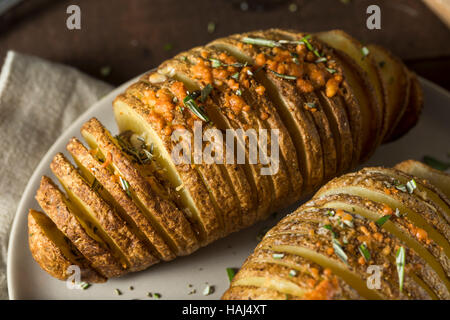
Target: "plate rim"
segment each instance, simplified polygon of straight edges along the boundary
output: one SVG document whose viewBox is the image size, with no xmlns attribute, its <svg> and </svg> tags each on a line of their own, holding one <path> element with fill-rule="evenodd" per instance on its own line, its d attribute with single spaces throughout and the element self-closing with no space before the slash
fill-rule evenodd
<svg viewBox="0 0 450 320">
<path fill-rule="evenodd" d="M 137 76 L 113 89 L 107 94 L 79 115 L 69 127 L 64 130 L 42 157 L 29 179 L 24 189 L 13 218 L 9 234 L 7 250 L 6 273 L 7 286 L 8 296 L 10 300 L 17 300 L 15 288 L 12 284 L 12 275 L 13 271 L 12 266 L 12 245 L 14 241 L 14 236 L 18 230 L 18 222 L 20 218 L 20 213 L 24 211 L 27 208 L 24 208 L 26 201 L 30 195 L 33 183 L 47 165 L 47 158 L 58 151 L 57 147 L 62 141 L 65 132 L 72 131 L 80 126 L 81 119 L 89 117 L 89 114 L 94 113 L 98 106 L 104 104 L 106 100 L 114 99 L 116 96 L 124 91 L 126 87 L 138 80 L 143 74 Z M 435 83 L 420 76 L 418 76 L 420 82 L 425 86 L 427 86 L 445 96 L 450 100 L 450 92 Z"/>
</svg>

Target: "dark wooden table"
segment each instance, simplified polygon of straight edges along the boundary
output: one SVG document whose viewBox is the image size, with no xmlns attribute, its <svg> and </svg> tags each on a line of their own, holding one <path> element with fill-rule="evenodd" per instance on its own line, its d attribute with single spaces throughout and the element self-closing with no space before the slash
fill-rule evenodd
<svg viewBox="0 0 450 320">
<path fill-rule="evenodd" d="M 419 0 L 390 0 L 380 1 L 350 0 L 286 0 L 246 1 L 248 9 L 242 11 L 242 0 L 88 0 L 72 1 L 52 0 L 27 0 L 0 17 L 0 62 L 8 50 L 16 50 L 73 66 L 91 75 L 117 85 L 136 75 L 156 66 L 179 51 L 203 44 L 217 37 L 239 32 L 272 27 L 293 28 L 303 31 L 316 31 L 337 28 L 343 29 L 364 42 L 373 42 L 386 46 L 403 59 L 416 72 L 450 90 L 450 30 Z M 366 7 L 371 4 L 378 4 L 381 9 L 381 30 L 367 30 L 366 25 Z M 66 29 L 67 7 L 71 4 L 77 4 L 81 9 L 81 30 L 70 30 Z M 216 27 L 208 33 L 208 25 Z"/>
</svg>

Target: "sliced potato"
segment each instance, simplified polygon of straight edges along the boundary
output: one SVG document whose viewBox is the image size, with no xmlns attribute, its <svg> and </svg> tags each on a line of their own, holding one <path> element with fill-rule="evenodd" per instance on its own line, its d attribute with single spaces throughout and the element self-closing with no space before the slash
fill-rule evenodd
<svg viewBox="0 0 450 320">
<path fill-rule="evenodd" d="M 323 161 L 322 148 L 319 133 L 314 123 L 314 119 L 308 111 L 304 109 L 304 100 L 299 95 L 296 88 L 290 82 L 273 75 L 271 72 L 264 72 L 262 71 L 255 73 L 255 77 L 266 89 L 267 95 L 274 105 L 283 122 L 291 136 L 297 151 L 299 157 L 298 161 L 302 175 L 305 179 L 304 188 L 307 190 L 311 190 L 320 183 L 323 178 Z M 242 63 L 247 63 L 254 64 L 256 57 L 260 52 L 261 47 L 245 44 L 240 41 L 243 37 L 252 35 L 250 34 L 242 34 L 216 40 L 208 45 L 217 49 L 225 51 L 237 58 Z"/>
<path fill-rule="evenodd" d="M 173 202 L 156 196 L 149 183 L 141 174 L 133 163 L 128 157 L 124 155 L 118 144 L 110 134 L 101 124 L 97 119 L 94 118 L 83 125 L 81 131 L 82 135 L 92 149 L 98 149 L 103 155 L 105 159 L 111 154 L 111 161 L 109 164 L 120 177 L 129 184 L 129 188 L 127 188 L 136 204 L 149 218 L 153 220 L 160 230 L 165 230 L 161 234 L 164 238 L 166 242 L 177 255 L 185 255 L 194 251 L 198 248 L 199 244 L 196 236 L 184 214 Z"/>
<path fill-rule="evenodd" d="M 439 298 L 448 297 L 450 290 L 450 283 L 448 279 L 449 269 L 448 259 L 444 256 L 440 247 L 433 242 L 424 242 L 417 239 L 411 224 L 407 217 L 403 216 L 396 218 L 391 218 L 381 225 L 384 229 L 404 243 L 409 248 L 415 252 L 426 262 L 423 264 L 419 264 L 419 270 L 420 276 Z M 337 194 L 326 196 L 322 196 L 304 205 L 306 206 L 316 206 L 330 208 L 337 210 L 345 210 L 361 216 L 374 222 L 379 221 L 385 216 L 386 207 L 384 204 L 367 199 L 359 196 L 335 193 Z"/>
<path fill-rule="evenodd" d="M 116 212 L 132 227 L 134 233 L 140 236 L 141 239 L 146 239 L 146 243 L 153 249 L 157 256 L 166 261 L 172 260 L 175 256 L 160 234 L 164 231 L 157 231 L 156 223 L 142 211 L 138 207 L 128 195 L 126 191 L 121 186 L 118 178 L 93 155 L 93 152 L 89 152 L 78 139 L 74 138 L 67 144 L 67 149 L 71 154 L 86 180 L 92 185 L 96 185 L 96 191 L 115 208 Z"/>
<path fill-rule="evenodd" d="M 447 199 L 450 199 L 450 174 L 437 170 L 426 165 L 421 162 L 413 160 L 406 160 L 396 165 L 395 168 L 406 173 L 420 178 L 425 180 L 429 182 L 443 192 Z"/>
<path fill-rule="evenodd" d="M 36 195 L 36 199 L 41 207 L 55 224 L 63 233 L 77 248 L 86 259 L 91 263 L 92 267 L 107 278 L 119 276 L 128 272 L 128 270 L 124 269 L 117 259 L 113 256 L 107 243 L 102 240 L 93 229 L 88 226 L 83 220 L 79 218 L 80 214 L 76 208 L 64 195 L 52 181 L 49 177 L 43 176 L 38 190 Z"/>
<path fill-rule="evenodd" d="M 317 37 L 332 47 L 345 53 L 352 58 L 355 63 L 364 70 L 366 76 L 369 80 L 374 89 L 375 97 L 375 101 L 371 104 L 372 108 L 372 121 L 381 124 L 381 130 L 377 132 L 376 139 L 376 143 L 374 147 L 378 146 L 381 142 L 388 128 L 386 118 L 386 110 L 385 91 L 384 84 L 381 80 L 381 76 L 374 60 L 368 49 L 364 47 L 355 39 L 350 36 L 346 33 L 340 30 L 333 30 L 331 31 L 323 32 L 316 34 Z"/>
<path fill-rule="evenodd" d="M 256 155 L 254 150 L 250 150 L 249 145 L 241 139 L 236 139 L 236 147 L 245 152 L 245 163 L 243 167 L 251 184 L 255 187 L 258 202 L 256 216 L 252 218 L 255 221 L 266 217 L 274 203 L 276 191 L 276 187 L 278 195 L 281 191 L 280 186 L 279 175 L 263 175 L 261 170 L 265 167 L 259 159 L 256 163 L 250 163 L 250 157 Z M 245 117 L 244 112 L 239 112 L 239 116 L 235 115 L 231 110 L 228 104 L 229 94 L 222 93 L 221 90 L 212 90 L 209 99 L 204 102 L 205 109 L 213 122 L 223 131 L 230 130 L 244 129 L 245 133 L 249 129 L 256 130 L 256 135 L 262 122 L 254 116 L 250 116 Z M 177 70 L 172 77 L 184 83 L 187 88 L 191 90 L 198 90 L 206 85 L 195 78 L 195 68 L 199 66 L 204 61 L 194 56 L 190 52 L 180 54 L 173 59 L 168 61 L 160 67 L 161 72 L 167 73 L 167 70 Z M 232 98 L 240 101 L 243 99 L 235 95 Z M 191 60 L 197 61 L 197 65 L 194 65 Z M 188 59 L 181 59 L 186 56 Z M 194 48 L 191 52 L 196 50 Z"/>
<path fill-rule="evenodd" d="M 385 114 L 384 118 L 387 124 L 387 127 L 383 141 L 388 141 L 390 136 L 401 119 L 408 105 L 409 88 L 410 88 L 408 72 L 402 61 L 393 55 L 388 50 L 376 45 L 368 45 L 368 48 L 375 61 L 385 89 L 386 106 L 384 110 Z"/>
<path fill-rule="evenodd" d="M 78 266 L 81 272 L 80 279 L 85 282 L 92 283 L 97 283 L 106 282 L 105 278 L 92 269 L 88 262 L 70 241 L 45 214 L 34 210 L 30 210 L 28 216 L 28 229 L 30 250 L 34 258 L 41 268 L 54 277 L 61 280 L 65 280 L 73 273 L 68 271 L 70 266 Z"/>
<path fill-rule="evenodd" d="M 97 233 L 108 245 L 112 253 L 119 260 L 125 268 L 131 271 L 138 271 L 144 269 L 158 261 L 151 253 L 148 247 L 146 247 L 142 240 L 137 237 L 123 219 L 117 214 L 115 210 L 104 201 L 91 187 L 82 177 L 72 164 L 65 158 L 63 154 L 59 153 L 54 157 L 50 166 L 53 172 L 65 189 L 69 197 L 79 210 L 78 219 L 83 220 L 86 225 L 91 226 L 93 231 Z"/>
<path fill-rule="evenodd" d="M 423 91 L 418 79 L 416 75 L 413 72 L 409 71 L 408 72 L 410 80 L 410 88 L 409 92 L 408 105 L 402 117 L 394 129 L 388 140 L 392 141 L 397 139 L 405 134 L 416 125 L 419 119 L 424 103 Z"/>
</svg>

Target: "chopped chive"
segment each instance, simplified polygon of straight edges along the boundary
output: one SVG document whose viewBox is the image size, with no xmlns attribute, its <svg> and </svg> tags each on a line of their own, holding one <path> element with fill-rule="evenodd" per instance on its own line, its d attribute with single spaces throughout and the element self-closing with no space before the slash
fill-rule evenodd
<svg viewBox="0 0 450 320">
<path fill-rule="evenodd" d="M 327 60 L 327 58 L 325 57 L 320 57 L 322 58 L 318 58 L 315 62 L 316 63 L 320 63 L 328 61 Z"/>
<path fill-rule="evenodd" d="M 290 54 L 294 63 L 299 64 L 300 64 L 299 57 L 299 55 L 298 54 L 294 52 L 290 52 Z"/>
<path fill-rule="evenodd" d="M 226 268 L 226 271 L 230 282 L 230 284 L 233 279 L 236 273 L 234 268 Z"/>
<path fill-rule="evenodd" d="M 292 268 L 289 272 L 289 276 L 294 277 L 297 275 L 297 271 L 293 269 Z"/>
<path fill-rule="evenodd" d="M 391 215 L 385 215 L 381 217 L 382 218 L 377 219 L 375 223 L 379 226 L 381 227 L 383 225 L 390 219 Z"/>
<path fill-rule="evenodd" d="M 188 94 L 183 100 L 184 105 L 195 115 L 205 122 L 209 122 L 209 118 L 208 117 L 200 108 L 196 103 L 194 99 L 195 99 L 193 95 L 192 94 Z"/>
<path fill-rule="evenodd" d="M 249 69 L 247 71 L 247 75 L 252 76 L 253 76 L 253 72 Z"/>
<path fill-rule="evenodd" d="M 236 80 L 240 79 L 239 78 L 239 72 L 234 73 L 231 77 L 232 78 Z"/>
<path fill-rule="evenodd" d="M 277 76 L 284 79 L 291 80 L 296 80 L 297 78 L 298 77 L 283 74 L 276 72 L 270 69 L 268 70 Z"/>
<path fill-rule="evenodd" d="M 414 179 L 411 180 L 406 183 L 406 188 L 408 192 L 408 193 L 412 194 L 417 187 L 416 183 Z"/>
<path fill-rule="evenodd" d="M 212 294 L 214 291 L 214 290 L 213 286 L 212 286 L 208 284 L 208 286 L 207 284 L 203 291 L 203 295 L 207 296 L 208 295 Z"/>
<path fill-rule="evenodd" d="M 211 84 L 207 84 L 201 91 L 200 101 L 203 102 L 205 102 L 207 98 L 213 89 L 213 88 Z"/>
<path fill-rule="evenodd" d="M 363 58 L 367 56 L 367 54 L 368 56 L 370 52 L 368 48 L 364 46 L 363 48 L 362 46 L 361 52 L 363 56 Z"/>
<path fill-rule="evenodd" d="M 335 69 L 330 68 L 326 67 L 325 69 L 331 74 L 333 74 L 337 72 L 337 70 Z"/>
<path fill-rule="evenodd" d="M 347 263 L 348 259 L 347 255 L 346 254 L 340 244 L 338 240 L 337 239 L 333 239 L 333 248 L 336 254 L 343 262 Z"/>
<path fill-rule="evenodd" d="M 164 46 L 164 50 L 167 51 L 169 51 L 173 49 L 173 45 L 170 43 L 166 43 Z"/>
<path fill-rule="evenodd" d="M 211 22 L 208 23 L 207 28 L 208 33 L 212 34 L 212 32 L 213 34 L 216 28 L 216 24 L 215 23 L 211 21 Z"/>
<path fill-rule="evenodd" d="M 262 38 L 257 38 L 245 37 L 241 40 L 243 43 L 250 44 L 263 46 L 272 47 L 279 47 L 280 45 L 279 43 L 273 40 L 264 39 Z"/>
<path fill-rule="evenodd" d="M 304 43 L 309 51 L 311 51 L 319 58 L 321 58 L 321 56 L 319 52 L 313 47 L 309 41 L 309 40 L 311 37 L 311 35 L 306 35 L 308 36 L 303 37 L 300 41 Z"/>
<path fill-rule="evenodd" d="M 430 156 L 424 156 L 423 159 L 424 162 L 429 166 L 435 169 L 442 171 L 444 171 L 450 168 L 450 163 L 445 163 Z"/>
<path fill-rule="evenodd" d="M 311 109 L 315 109 L 317 108 L 317 104 L 313 102 L 309 102 L 305 103 L 306 106 Z"/>
<path fill-rule="evenodd" d="M 369 262 L 371 258 L 371 255 L 365 243 L 362 243 L 358 248 L 361 254 L 367 263 L 368 262 Z"/>
<path fill-rule="evenodd" d="M 401 217 L 402 215 L 399 210 L 400 209 L 396 208 L 394 213 L 396 217 Z"/>
<path fill-rule="evenodd" d="M 407 189 L 405 185 L 403 184 L 399 184 L 395 186 L 396 189 L 403 192 L 407 192 Z"/>
<path fill-rule="evenodd" d="M 217 68 L 222 66 L 222 64 L 220 60 L 211 58 L 209 60 L 213 63 L 210 65 L 214 68 Z"/>
<path fill-rule="evenodd" d="M 237 89 L 235 93 L 236 93 L 237 96 L 241 96 L 242 95 L 242 91 L 239 89 Z"/>
<path fill-rule="evenodd" d="M 79 287 L 83 290 L 89 289 L 88 288 L 92 285 L 86 282 L 81 282 L 83 283 L 80 283 Z"/>
<path fill-rule="evenodd" d="M 275 253 L 271 256 L 275 259 L 282 259 L 284 257 L 284 253 Z"/>
<path fill-rule="evenodd" d="M 337 238 L 337 235 L 335 231 L 334 233 L 332 226 L 329 224 L 325 225 L 321 227 L 324 228 L 330 231 L 332 235 L 332 238 L 335 239 Z"/>
<path fill-rule="evenodd" d="M 396 255 L 396 259 L 397 271 L 399 279 L 399 287 L 401 293 L 403 289 L 404 277 L 405 257 L 405 251 L 404 247 L 400 247 L 397 251 Z"/>
<path fill-rule="evenodd" d="M 131 193 L 130 188 L 128 181 L 127 181 L 120 176 L 119 175 L 119 179 L 121 184 L 122 189 L 126 192 L 129 197 L 131 197 Z"/>
<path fill-rule="evenodd" d="M 158 293 L 154 293 L 153 296 L 156 300 L 157 299 L 161 298 L 161 294 Z"/>
</svg>

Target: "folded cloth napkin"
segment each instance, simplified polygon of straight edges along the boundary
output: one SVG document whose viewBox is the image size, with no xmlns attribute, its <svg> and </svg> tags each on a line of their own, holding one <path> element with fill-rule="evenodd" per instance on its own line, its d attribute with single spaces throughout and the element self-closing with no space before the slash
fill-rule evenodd
<svg viewBox="0 0 450 320">
<path fill-rule="evenodd" d="M 41 158 L 61 133 L 84 111 L 100 98 L 110 91 L 111 87 L 103 82 L 91 78 L 72 68 L 15 52 L 9 50 L 0 75 L 0 227 L 0 299 L 7 299 L 6 267 L 7 255 L 7 248 L 10 228 L 17 206 L 28 180 Z"/>
</svg>

